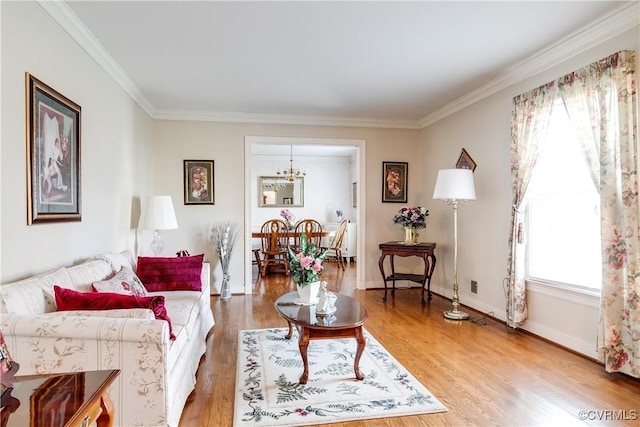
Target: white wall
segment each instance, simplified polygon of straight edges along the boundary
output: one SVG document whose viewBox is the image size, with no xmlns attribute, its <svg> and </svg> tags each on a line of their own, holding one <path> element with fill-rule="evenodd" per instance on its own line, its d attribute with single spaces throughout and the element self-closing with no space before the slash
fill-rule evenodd
<svg viewBox="0 0 640 427">
<path fill-rule="evenodd" d="M 245 247 L 244 223 L 245 195 L 245 137 L 251 136 L 343 139 L 366 140 L 366 159 L 364 164 L 367 186 L 360 191 L 367 219 L 367 229 L 358 231 L 364 240 L 362 259 L 358 259 L 359 268 L 363 268 L 362 286 L 380 286 L 382 282 L 377 263 L 379 256 L 378 243 L 402 237 L 402 229 L 392 222 L 392 217 L 399 208 L 399 204 L 381 203 L 382 161 L 409 161 L 409 202 L 417 201 L 420 185 L 418 178 L 418 130 L 329 127 L 183 121 L 156 121 L 154 125 L 154 158 L 156 162 L 157 178 L 153 189 L 156 193 L 170 194 L 173 198 L 180 229 L 162 233 L 166 243 L 165 252 L 169 254 L 185 248 L 191 253 L 204 253 L 206 258 L 212 262 L 212 292 L 219 292 L 220 272 L 215 251 L 207 237 L 209 228 L 217 221 L 234 221 L 243 229 L 231 258 L 230 270 L 232 293 L 244 293 L 245 282 L 250 290 L 251 276 L 245 273 L 244 264 L 251 261 L 250 248 Z M 215 160 L 215 205 L 182 205 L 183 191 L 182 163 L 184 159 Z M 305 199 L 311 195 L 306 188 Z M 272 167 L 281 167 L 279 162 Z"/>
<path fill-rule="evenodd" d="M 431 208 L 428 233 L 433 240 L 438 242 L 438 260 L 433 285 L 434 291 L 450 297 L 453 271 L 452 238 L 452 210 L 444 202 L 430 200 L 438 169 L 452 167 L 464 147 L 478 164 L 474 174 L 478 199 L 463 206 L 459 209 L 459 271 L 460 297 L 462 303 L 502 319 L 506 317 L 503 281 L 507 273 L 508 242 L 511 207 L 510 161 L 510 126 L 513 97 L 623 49 L 637 50 L 639 45 L 639 32 L 637 28 L 594 47 L 550 69 L 472 105 L 424 129 L 421 134 L 422 177 L 420 181 L 425 183 L 423 199 Z M 594 358 L 598 310 L 596 298 L 584 295 L 569 294 L 538 286 L 530 286 L 528 290 L 529 320 L 524 324 L 525 329 Z M 470 280 L 478 280 L 478 295 L 470 293 Z M 565 244 L 570 251 L 571 242 L 559 236 L 558 244 Z"/>
<path fill-rule="evenodd" d="M 36 2 L 1 2 L 1 53 L 2 57 L 1 130 L 1 233 L 0 282 L 6 282 L 83 260 L 103 252 L 135 249 L 140 191 L 149 187 L 153 179 L 149 172 L 147 158 L 153 122 Z M 29 72 L 81 106 L 81 168 L 82 222 L 27 225 L 26 142 L 25 72 Z"/>
</svg>

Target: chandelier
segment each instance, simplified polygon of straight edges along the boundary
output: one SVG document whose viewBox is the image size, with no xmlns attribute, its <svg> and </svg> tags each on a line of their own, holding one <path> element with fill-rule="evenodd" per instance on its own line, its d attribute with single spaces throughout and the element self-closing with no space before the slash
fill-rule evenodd
<svg viewBox="0 0 640 427">
<path fill-rule="evenodd" d="M 263 181 L 262 187 L 267 190 L 273 191 L 276 192 L 280 191 L 286 188 L 287 183 L 279 180 L 280 179 L 275 178 L 271 181 Z"/>
<path fill-rule="evenodd" d="M 297 178 L 305 176 L 306 174 L 305 172 L 300 170 L 293 167 L 292 146 L 290 146 L 290 154 L 289 169 L 276 170 L 276 174 L 278 177 L 282 177 L 288 181 L 293 182 Z"/>
</svg>

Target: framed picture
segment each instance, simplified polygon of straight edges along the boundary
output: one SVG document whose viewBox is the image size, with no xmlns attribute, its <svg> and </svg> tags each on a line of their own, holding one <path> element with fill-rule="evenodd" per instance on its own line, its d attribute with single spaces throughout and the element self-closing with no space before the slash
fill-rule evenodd
<svg viewBox="0 0 640 427">
<path fill-rule="evenodd" d="M 28 216 L 27 221 L 28 225 L 44 222 L 71 221 L 81 221 L 80 169 L 81 130 L 81 107 L 27 72 L 26 74 L 27 108 L 27 123 L 28 129 L 27 146 Z"/>
<path fill-rule="evenodd" d="M 456 164 L 456 168 L 461 169 L 470 169 L 475 172 L 476 166 L 477 166 L 475 162 L 467 152 L 464 148 L 463 148 Z"/>
<path fill-rule="evenodd" d="M 214 160 L 184 160 L 184 205 L 201 204 L 214 204 Z"/>
<path fill-rule="evenodd" d="M 352 185 L 352 207 L 355 208 L 357 207 L 357 182 L 353 182 Z"/>
<path fill-rule="evenodd" d="M 408 162 L 383 162 L 382 202 L 405 203 L 407 202 Z"/>
</svg>

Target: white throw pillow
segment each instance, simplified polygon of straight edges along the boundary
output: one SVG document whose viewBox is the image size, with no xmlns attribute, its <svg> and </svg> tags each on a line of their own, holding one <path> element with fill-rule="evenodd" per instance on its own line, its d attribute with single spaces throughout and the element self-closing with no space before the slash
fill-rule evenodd
<svg viewBox="0 0 640 427">
<path fill-rule="evenodd" d="M 96 259 L 102 260 L 107 262 L 111 267 L 113 272 L 119 272 L 124 265 L 131 268 L 135 271 L 136 267 L 135 262 L 135 258 L 133 254 L 130 250 L 126 250 L 118 253 L 109 253 L 103 254 L 96 256 Z"/>
<path fill-rule="evenodd" d="M 93 290 L 97 292 L 109 292 L 128 295 L 143 296 L 147 296 L 147 291 L 143 284 L 130 267 L 123 266 L 118 273 L 111 278 L 107 280 L 95 282 L 92 283 Z"/>
</svg>

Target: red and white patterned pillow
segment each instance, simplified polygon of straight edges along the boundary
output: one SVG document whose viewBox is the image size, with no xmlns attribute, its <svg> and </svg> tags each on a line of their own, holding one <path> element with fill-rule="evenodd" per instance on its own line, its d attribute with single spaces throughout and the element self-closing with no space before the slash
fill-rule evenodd
<svg viewBox="0 0 640 427">
<path fill-rule="evenodd" d="M 107 280 L 95 282 L 92 283 L 92 287 L 95 292 L 109 292 L 127 295 L 144 296 L 148 295 L 147 291 L 143 284 L 133 270 L 127 266 L 123 266 L 120 271 L 111 278 Z"/>
</svg>

